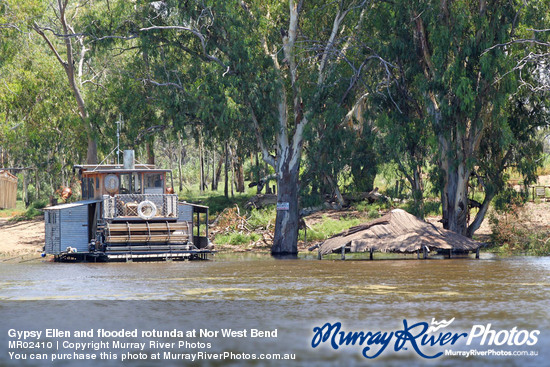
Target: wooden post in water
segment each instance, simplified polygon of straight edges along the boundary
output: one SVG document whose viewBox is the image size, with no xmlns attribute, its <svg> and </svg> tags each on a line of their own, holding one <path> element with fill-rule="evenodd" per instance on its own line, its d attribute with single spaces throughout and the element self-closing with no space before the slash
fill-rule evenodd
<svg viewBox="0 0 550 367">
<path fill-rule="evenodd" d="M 418 248 L 417 253 L 417 259 L 420 259 L 420 252 Z"/>
<path fill-rule="evenodd" d="M 427 259 L 428 254 L 427 251 L 427 247 L 425 246 L 423 246 L 423 259 Z"/>
<path fill-rule="evenodd" d="M 346 245 L 342 246 L 341 251 L 341 260 L 345 260 L 345 246 Z"/>
<path fill-rule="evenodd" d="M 373 260 L 373 250 L 371 247 L 370 252 L 370 260 Z"/>
<path fill-rule="evenodd" d="M 478 259 L 480 258 L 480 248 L 479 246 L 476 250 L 476 254 L 475 258 Z"/>
<path fill-rule="evenodd" d="M 452 257 L 452 249 L 449 249 L 449 253 L 448 258 L 451 259 Z"/>
</svg>

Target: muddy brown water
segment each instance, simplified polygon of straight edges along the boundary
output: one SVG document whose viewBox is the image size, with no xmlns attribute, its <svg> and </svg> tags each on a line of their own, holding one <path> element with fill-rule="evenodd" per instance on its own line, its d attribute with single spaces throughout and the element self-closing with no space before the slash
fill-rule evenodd
<svg viewBox="0 0 550 367">
<path fill-rule="evenodd" d="M 0 264 L 0 308 L 4 322 L 0 340 L 4 348 L 7 341 L 6 328 L 58 327 L 87 329 L 91 328 L 157 330 L 216 328 L 278 330 L 277 338 L 271 340 L 246 338 L 246 342 L 230 338 L 212 339 L 212 351 L 257 351 L 295 353 L 296 359 L 290 362 L 227 360 L 222 361 L 202 360 L 200 365 L 403 365 L 462 365 L 467 362 L 482 365 L 544 366 L 550 363 L 550 258 L 520 257 L 500 258 L 485 254 L 481 259 L 340 261 L 303 259 L 297 260 L 277 260 L 261 255 L 218 256 L 212 261 L 189 262 L 85 264 L 36 263 Z M 395 352 L 393 343 L 377 358 L 369 360 L 362 356 L 362 347 L 348 346 L 335 349 L 326 343 L 312 349 L 313 328 L 340 321 L 346 331 L 394 331 L 404 329 L 403 323 L 431 322 L 433 317 L 436 321 L 455 319 L 447 331 L 470 333 L 474 325 L 491 325 L 491 330 L 540 330 L 535 346 L 509 346 L 465 345 L 465 340 L 451 347 L 436 346 L 432 354 L 449 348 L 457 350 L 535 351 L 539 356 L 442 356 L 434 360 L 423 359 L 411 347 Z M 16 365 L 5 352 L 0 358 L 0 365 Z M 162 361 L 166 364 L 182 365 L 181 361 Z M 26 361 L 26 365 L 41 365 L 36 361 Z M 150 365 L 153 361 L 141 361 L 141 365 Z"/>
</svg>

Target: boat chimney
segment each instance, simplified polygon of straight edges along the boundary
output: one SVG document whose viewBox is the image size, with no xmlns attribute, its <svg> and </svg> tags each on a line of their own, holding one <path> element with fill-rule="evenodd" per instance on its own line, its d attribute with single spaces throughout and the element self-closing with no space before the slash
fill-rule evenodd
<svg viewBox="0 0 550 367">
<path fill-rule="evenodd" d="M 123 153 L 123 168 L 126 169 L 135 169 L 135 159 L 134 150 L 124 150 Z"/>
</svg>

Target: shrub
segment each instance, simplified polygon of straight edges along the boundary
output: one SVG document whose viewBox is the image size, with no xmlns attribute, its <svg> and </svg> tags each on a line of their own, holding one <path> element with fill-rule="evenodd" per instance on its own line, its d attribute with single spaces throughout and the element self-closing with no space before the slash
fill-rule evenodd
<svg viewBox="0 0 550 367">
<path fill-rule="evenodd" d="M 374 208 L 370 208 L 367 213 L 367 217 L 370 219 L 375 219 L 380 217 L 380 215 L 378 209 Z"/>
<path fill-rule="evenodd" d="M 530 218 L 527 211 L 521 202 L 510 202 L 501 207 L 507 210 L 501 211 L 496 210 L 489 215 L 489 221 L 492 231 L 491 240 L 500 252 L 509 253 L 515 253 L 519 252 L 531 255 L 541 256 L 550 254 L 550 232 L 542 230 L 537 230 L 530 225 Z"/>
<path fill-rule="evenodd" d="M 249 234 L 239 233 L 220 234 L 215 238 L 214 242 L 219 245 L 229 244 L 234 246 L 245 245 L 255 242 L 259 241 L 261 239 L 261 235 L 253 232 Z"/>
<path fill-rule="evenodd" d="M 494 207 L 497 212 L 502 213 L 513 212 L 520 208 L 524 206 L 527 200 L 527 196 L 522 193 L 518 192 L 511 188 L 507 188 L 495 196 L 494 203 Z"/>
<path fill-rule="evenodd" d="M 33 202 L 30 206 L 30 208 L 41 209 L 45 208 L 48 204 L 48 201 L 44 199 L 42 200 L 37 200 Z"/>
<path fill-rule="evenodd" d="M 247 217 L 247 221 L 250 226 L 254 229 L 269 229 L 274 227 L 275 223 L 276 211 L 273 205 L 272 206 L 260 209 L 252 209 Z"/>
<path fill-rule="evenodd" d="M 31 220 L 43 214 L 41 210 L 39 209 L 43 209 L 48 204 L 47 200 L 38 200 L 31 203 L 31 204 L 24 213 L 14 216 L 11 220 L 11 221 L 16 222 L 26 220 Z"/>
</svg>

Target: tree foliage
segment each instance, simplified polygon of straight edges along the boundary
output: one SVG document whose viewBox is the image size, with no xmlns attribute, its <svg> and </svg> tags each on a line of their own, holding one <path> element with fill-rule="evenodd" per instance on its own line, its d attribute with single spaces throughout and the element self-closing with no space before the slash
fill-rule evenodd
<svg viewBox="0 0 550 367">
<path fill-rule="evenodd" d="M 505 112 L 519 85 L 516 73 L 511 72 L 517 60 L 517 53 L 493 46 L 505 44 L 518 29 L 519 22 L 531 20 L 524 17 L 527 12 L 523 4 L 506 1 L 425 2 L 403 1 L 397 7 L 389 3 L 378 3 L 376 8 L 380 18 L 374 22 L 384 56 L 394 64 L 394 90 L 392 101 L 390 129 L 401 137 L 398 151 L 401 156 L 393 159 L 399 162 L 403 159 L 416 156 L 420 164 L 413 163 L 413 167 L 421 166 L 430 138 L 426 131 L 430 131 L 436 139 L 434 160 L 439 168 L 439 183 L 445 228 L 464 234 L 472 234 L 475 228 L 468 228 L 469 203 L 468 198 L 468 184 L 471 176 L 481 164 L 485 167 L 499 165 L 499 155 L 510 147 L 501 140 L 503 132 L 509 132 L 508 144 L 517 138 L 512 136 L 518 122 Z M 495 148 L 498 154 L 489 154 L 488 146 Z M 537 113 L 544 113 L 544 109 L 536 108 Z M 389 140 L 395 143 L 396 139 L 391 136 Z M 415 149 L 417 141 L 420 151 Z M 525 125 L 520 128 L 530 130 Z"/>
<path fill-rule="evenodd" d="M 545 1 L 395 1 L 344 0 L 340 1 L 175 1 L 72 0 L 32 1 L 0 0 L 0 141 L 2 164 L 36 168 L 34 184 L 43 195 L 51 195 L 60 184 L 70 184 L 70 166 L 90 157 L 91 142 L 98 142 L 98 160 L 113 161 L 117 120 L 123 119 L 121 146 L 135 149 L 150 162 L 163 151 L 178 161 L 180 172 L 186 146 L 194 146 L 213 172 L 228 158 L 226 168 L 242 176 L 244 163 L 259 154 L 274 170 L 278 188 L 278 203 L 289 203 L 289 210 L 278 211 L 273 253 L 296 253 L 300 195 L 309 197 L 305 204 L 329 198 L 343 204 L 342 191 L 371 191 L 379 168 L 391 161 L 407 181 L 418 214 L 422 216 L 427 171 L 435 169 L 435 188 L 440 193 L 445 227 L 471 236 L 482 221 L 492 199 L 505 188 L 510 172 L 520 173 L 528 183 L 534 181 L 541 154 L 540 130 L 548 125 L 549 46 L 549 4 Z M 474 219 L 468 216 L 474 200 L 470 187 L 481 184 L 484 195 Z"/>
</svg>

